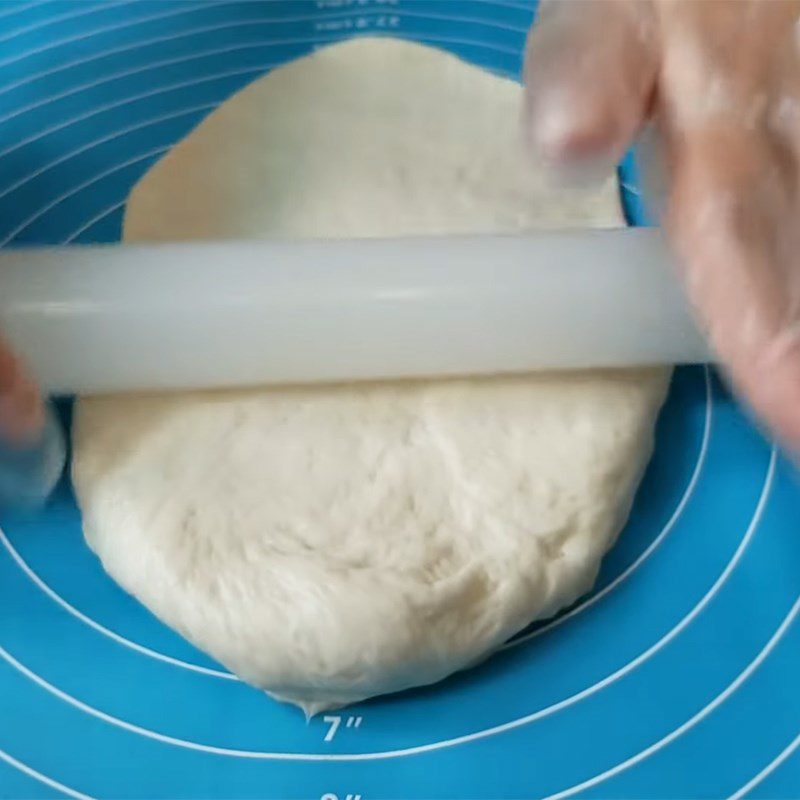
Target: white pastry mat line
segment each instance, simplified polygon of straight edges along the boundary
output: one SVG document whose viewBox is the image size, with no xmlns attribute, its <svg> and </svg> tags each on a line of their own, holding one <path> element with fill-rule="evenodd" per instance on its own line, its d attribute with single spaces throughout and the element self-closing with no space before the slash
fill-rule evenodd
<svg viewBox="0 0 800 800">
<path fill-rule="evenodd" d="M 206 8 L 223 5 L 226 0 L 209 0 L 208 4 L 200 3 L 188 4 L 180 8 L 141 17 L 126 22 L 103 26 L 49 42 L 43 45 L 23 51 L 9 58 L 0 61 L 0 67 L 9 66 L 32 56 L 38 55 L 67 45 L 84 42 L 96 35 L 121 31 L 135 26 L 188 14 Z M 83 64 L 104 56 L 127 51 L 130 47 L 100 52 L 90 57 L 61 63 L 57 66 L 28 76 L 1 88 L 0 95 L 8 90 L 22 86 L 37 79 L 48 76 L 77 65 Z M 54 20 L 50 18 L 34 25 L 12 31 L 0 41 L 9 41 L 23 34 L 39 30 L 52 24 Z M 130 5 L 130 0 L 126 2 L 92 7 L 93 12 L 114 7 L 114 5 Z M 23 11 L 35 5 L 40 5 L 51 0 L 14 10 Z M 69 17 L 74 19 L 74 14 Z"/>
<path fill-rule="evenodd" d="M 57 23 L 73 20 L 77 18 L 90 15 L 98 10 L 98 6 L 94 5 L 67 12 L 63 14 L 50 17 L 45 21 L 35 23 L 18 28 L 0 37 L 0 42 L 8 41 L 21 35 L 33 32 Z M 22 8 L 15 8 L 6 12 L 1 16 L 6 17 L 40 4 L 41 6 L 42 2 L 36 2 L 24 5 Z M 130 0 L 115 0 L 108 3 L 108 7 L 113 7 L 130 4 Z"/>
<path fill-rule="evenodd" d="M 9 59 L 0 62 L 0 67 L 67 45 L 85 41 L 96 35 L 117 32 L 145 23 L 186 15 L 198 11 L 205 11 L 215 6 L 224 6 L 229 0 L 206 0 L 181 8 L 140 17 L 126 22 L 100 26 L 91 30 L 50 42 L 45 45 L 22 52 Z M 137 47 L 156 42 L 167 42 L 197 33 L 214 32 L 230 27 L 238 27 L 256 23 L 261 25 L 342 20 L 385 14 L 386 10 L 379 9 L 358 8 L 331 12 L 282 16 L 273 20 L 265 18 L 246 19 L 228 23 L 217 23 L 187 30 L 176 36 L 160 37 L 153 40 L 144 40 L 132 47 Z M 391 8 L 391 15 L 400 18 L 479 24 L 483 26 L 525 35 L 528 28 L 495 22 L 487 18 L 427 12 L 412 12 L 405 8 Z M 14 30 L 0 37 L 0 43 L 11 40 L 21 35 L 31 33 L 53 25 L 117 7 L 134 5 L 136 0 L 106 0 L 94 6 L 74 11 Z M 88 58 L 66 63 L 26 79 L 22 83 L 80 64 L 106 56 L 128 51 L 134 48 L 126 46 L 99 52 Z M 505 7 L 529 13 L 530 6 L 494 0 L 477 0 L 489 6 Z M 0 18 L 6 17 L 41 3 L 36 3 L 0 14 Z M 517 56 L 517 50 L 505 50 Z M 485 42 L 476 42 L 481 46 L 485 46 Z"/>
<path fill-rule="evenodd" d="M 48 0 L 34 0 L 31 2 L 25 3 L 0 12 L 0 19 L 16 15 L 22 11 L 26 11 L 41 5 Z M 18 31 L 14 31 L 14 35 L 18 35 Z"/>
<path fill-rule="evenodd" d="M 700 614 L 717 594 L 733 572 L 758 528 L 772 488 L 777 462 L 777 448 L 773 446 L 757 504 L 739 545 L 725 568 L 702 598 L 682 620 L 653 645 L 622 667 L 591 686 L 563 700 L 532 713 L 508 722 L 468 734 L 423 745 L 381 752 L 338 754 L 273 752 L 218 747 L 166 735 L 113 716 L 78 699 L 49 683 L 46 679 L 29 669 L 0 645 L 0 657 L 17 671 L 49 693 L 78 709 L 105 722 L 133 733 L 171 745 L 207 753 L 240 758 L 291 761 L 363 761 L 402 757 L 451 747 L 491 736 L 526 725 L 570 706 L 610 685 L 642 664 L 669 643 Z M 797 610 L 793 609 L 762 652 L 729 687 L 701 712 L 660 742 L 593 780 L 600 782 L 645 758 L 688 730 L 736 690 L 768 654 L 783 634 Z"/>
<path fill-rule="evenodd" d="M 800 733 L 795 739 L 755 776 L 732 795 L 728 800 L 740 800 L 750 793 L 750 791 L 758 786 L 789 758 L 800 746 Z"/>
<path fill-rule="evenodd" d="M 4 188 L 0 193 L 1 199 L 56 166 L 63 163 L 76 156 L 89 151 L 95 147 L 106 143 L 114 139 L 147 127 L 194 113 L 205 111 L 210 112 L 219 105 L 215 103 L 205 103 L 198 105 L 185 107 L 167 114 L 162 114 L 113 131 L 100 138 L 89 142 L 38 167 L 37 169 Z M 79 229 L 71 235 L 71 239 L 75 238 L 83 229 Z M 22 146 L 18 144 L 13 149 Z"/>
<path fill-rule="evenodd" d="M 172 42 L 193 35 L 258 24 L 262 25 L 343 20 L 378 15 L 387 13 L 380 9 L 357 8 L 332 12 L 285 16 L 272 20 L 264 18 L 241 19 L 229 22 L 217 22 L 184 30 L 177 34 L 140 40 L 135 44 L 106 49 L 83 58 L 61 63 L 57 66 L 36 73 L 2 88 L 0 95 L 4 92 L 61 71 L 112 55 L 117 55 L 151 44 Z M 228 0 L 206 0 L 201 3 L 186 4 L 182 7 L 136 18 L 125 22 L 102 26 L 54 41 L 19 53 L 11 58 L 0 61 L 0 68 L 15 63 L 31 56 L 87 40 L 97 35 L 117 32 L 146 23 L 187 15 L 197 11 L 205 11 L 216 6 L 224 6 Z M 484 18 L 426 12 L 411 12 L 404 8 L 391 8 L 391 15 L 400 18 L 469 23 L 526 35 L 527 28 L 500 23 Z M 0 42 L 9 41 L 20 35 L 30 33 L 60 21 L 65 21 L 123 5 L 132 5 L 136 0 L 122 0 L 122 2 L 106 2 L 88 9 L 84 9 L 13 31 L 1 37 Z M 206 52 L 199 51 L 186 58 L 165 62 L 156 62 L 130 72 L 118 73 L 110 77 L 120 77 L 135 74 L 143 70 L 217 53 L 230 52 L 230 47 L 222 50 Z M 531 11 L 529 6 L 501 2 L 497 0 L 478 0 L 490 6 L 506 7 L 526 12 Z M 270 40 L 267 44 L 295 43 L 316 43 L 318 39 L 306 37 L 300 40 Z M 517 56 L 519 51 L 501 46 L 488 46 Z M 460 39 L 461 43 L 487 47 L 486 42 Z M 320 41 L 331 41 L 337 37 L 325 37 Z"/>
<path fill-rule="evenodd" d="M 278 39 L 253 40 L 247 43 L 196 51 L 189 55 L 149 62 L 147 65 L 106 74 L 102 77 L 59 92 L 0 116 L 0 123 L 4 123 L 33 110 L 45 107 L 51 103 L 101 86 L 112 81 L 130 77 L 156 69 L 225 54 L 230 54 L 258 47 L 289 45 L 324 45 L 338 41 L 333 37 L 316 37 L 303 36 Z M 50 76 L 68 67 L 82 66 L 104 56 L 113 55 L 155 44 L 166 44 L 184 36 L 216 32 L 225 28 L 245 27 L 249 24 L 262 26 L 263 20 L 254 20 L 200 27 L 180 34 L 157 37 L 139 42 L 135 45 L 115 48 L 41 72 L 22 80 L 0 87 L 0 97 L 12 89 L 17 89 L 37 79 Z M 147 92 L 131 96 L 121 101 L 95 107 L 88 112 L 61 122 L 57 125 L 44 129 L 0 152 L 1 158 L 21 147 L 75 123 L 136 100 L 144 99 L 165 91 L 193 86 L 206 81 L 248 72 L 262 72 L 279 64 L 266 64 L 234 72 L 227 72 L 205 77 L 199 82 L 188 81 L 164 85 L 154 92 Z M 512 49 L 479 41 L 453 37 L 418 37 L 418 40 L 473 46 L 510 55 L 518 55 Z M 500 69 L 501 74 L 513 79 L 517 76 Z M 1 63 L 0 68 L 20 59 L 15 58 Z"/>
<path fill-rule="evenodd" d="M 271 38 L 217 48 L 193 51 L 190 55 L 158 60 L 133 68 L 105 74 L 100 78 L 68 88 L 11 111 L 0 117 L 0 123 L 5 123 L 23 114 L 46 106 L 55 101 L 76 95 L 118 79 L 127 78 L 149 71 L 214 56 L 234 53 L 258 47 L 289 45 L 305 45 L 320 46 L 338 41 L 341 37 L 328 35 L 288 37 L 279 39 Z M 250 19 L 200 26 L 179 33 L 139 40 L 134 44 L 112 48 L 47 69 L 0 87 L 0 97 L 10 91 L 67 69 L 85 65 L 108 56 L 121 54 L 155 44 L 167 44 L 182 38 L 205 33 L 215 33 L 230 28 L 262 27 L 270 21 L 255 17 Z M 134 100 L 151 96 L 150 92 L 128 98 L 121 102 L 93 108 L 84 115 L 66 120 L 10 147 L 0 151 L 0 158 L 22 146 L 63 128 L 73 123 Z M 403 37 L 412 40 L 471 46 L 516 57 L 520 53 L 515 49 L 478 40 L 438 35 L 421 37 Z M 186 13 L 186 8 L 102 29 L 103 33 Z M 47 50 L 54 49 L 58 43 L 52 43 L 0 62 L 1 68 Z M 91 38 L 87 34 L 62 40 L 65 45 Z M 190 81 L 163 87 L 159 91 L 195 85 Z M 242 72 L 266 70 L 274 64 L 251 68 Z M 299 18 L 293 21 L 309 21 L 320 18 L 316 15 Z M 507 78 L 516 79 L 517 75 L 499 69 Z M 431 18 L 430 15 L 417 14 L 418 19 Z M 229 73 L 203 78 L 208 81 Z M 453 22 L 470 21 L 452 17 Z M 362 12 L 352 13 L 348 16 L 361 16 Z M 221 5 L 227 0 L 207 5 Z M 293 20 L 280 19 L 281 24 Z M 523 29 L 511 29 L 523 34 Z"/>
<path fill-rule="evenodd" d="M 167 663 L 180 668 L 222 679 L 238 681 L 238 677 L 229 672 L 205 667 L 175 658 L 142 645 L 127 638 L 104 626 L 72 605 L 48 585 L 28 564 L 9 541 L 4 532 L 0 529 L 0 542 L 17 565 L 31 582 L 42 592 L 68 613 L 86 625 L 121 645 L 150 658 Z"/>
<path fill-rule="evenodd" d="M 708 704 L 688 720 L 669 734 L 630 758 L 590 779 L 584 781 L 558 793 L 549 796 L 544 800 L 560 800 L 597 785 L 635 765 L 664 747 L 692 728 L 736 692 L 739 688 L 764 661 L 780 641 L 800 611 L 800 595 L 798 595 L 790 610 L 757 655 L 733 681 Z M 766 508 L 773 482 L 777 463 L 777 448 L 773 445 L 771 451 L 770 460 L 763 489 L 747 532 L 736 554 L 745 549 L 749 540 L 755 532 Z M 733 564 L 733 560 L 725 570 L 729 576 Z"/>
<path fill-rule="evenodd" d="M 76 800 L 95 800 L 92 797 L 76 790 L 52 778 L 47 776 L 15 758 L 5 751 L 0 750 L 0 760 L 20 772 L 40 783 L 58 791 L 67 796 Z"/>
</svg>

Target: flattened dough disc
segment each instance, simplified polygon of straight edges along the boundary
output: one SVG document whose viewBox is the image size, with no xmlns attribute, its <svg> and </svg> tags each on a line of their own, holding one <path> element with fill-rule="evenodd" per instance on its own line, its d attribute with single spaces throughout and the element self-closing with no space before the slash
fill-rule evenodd
<svg viewBox="0 0 800 800">
<path fill-rule="evenodd" d="M 652 446 L 653 426 L 667 387 L 666 370 L 542 376 L 509 379 L 80 399 L 76 412 L 73 476 L 88 540 L 112 576 L 164 620 L 243 678 L 312 712 L 382 693 L 434 682 L 481 659 L 534 619 L 551 615 L 589 589 L 623 522 Z M 524 230 L 539 226 L 621 224 L 615 186 L 593 194 L 556 196 L 522 155 L 517 133 L 520 87 L 432 48 L 393 40 L 362 40 L 336 45 L 276 70 L 227 101 L 146 175 L 130 196 L 124 233 L 127 241 L 280 236 L 357 236 Z"/>
</svg>

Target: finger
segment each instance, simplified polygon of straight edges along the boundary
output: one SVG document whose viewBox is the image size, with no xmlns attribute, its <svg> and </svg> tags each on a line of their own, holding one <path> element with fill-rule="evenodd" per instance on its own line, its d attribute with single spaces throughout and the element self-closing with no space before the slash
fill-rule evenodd
<svg viewBox="0 0 800 800">
<path fill-rule="evenodd" d="M 658 56 L 650 4 L 633 0 L 570 0 L 559 2 L 543 3 L 538 20 L 529 37 L 524 73 L 526 88 L 525 124 L 528 141 L 533 150 L 548 162 L 616 165 L 647 114 L 654 86 Z"/>
<path fill-rule="evenodd" d="M 792 180 L 775 160 L 773 151 L 765 137 L 746 130 L 695 129 L 676 144 L 672 153 L 674 185 L 670 200 L 668 223 L 683 269 L 688 293 L 709 336 L 711 344 L 726 366 L 735 385 L 756 412 L 781 441 L 800 454 L 800 243 L 794 211 L 796 199 Z"/>
<path fill-rule="evenodd" d="M 19 360 L 4 342 L 0 339 L 0 438 L 14 445 L 24 445 L 35 439 L 41 431 L 44 420 L 44 407 L 38 388 Z"/>
<path fill-rule="evenodd" d="M 797 70 L 797 23 L 800 16 L 800 0 L 744 0 L 732 3 L 715 0 L 675 0 L 654 5 L 662 43 L 659 82 L 659 106 L 672 128 L 689 129 L 716 126 L 735 126 L 752 130 L 764 127 L 767 109 L 776 102 L 776 87 Z"/>
</svg>

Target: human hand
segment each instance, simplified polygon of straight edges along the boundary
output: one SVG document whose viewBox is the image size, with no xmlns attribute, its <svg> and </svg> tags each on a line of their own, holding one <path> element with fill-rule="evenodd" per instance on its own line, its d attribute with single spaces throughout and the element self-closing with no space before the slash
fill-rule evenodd
<svg viewBox="0 0 800 800">
<path fill-rule="evenodd" d="M 800 47 L 800 0 L 543 0 L 540 17 L 530 35 L 525 69 L 527 131 L 532 146 L 546 162 L 588 168 L 615 165 L 646 122 L 652 120 L 659 131 L 668 192 L 664 224 L 676 252 L 687 292 L 711 343 L 741 394 L 778 438 L 800 455 Z"/>
<path fill-rule="evenodd" d="M 60 476 L 65 458 L 65 444 L 60 427 L 43 400 L 38 387 L 6 342 L 0 339 L 0 507 L 30 507 L 36 505 L 47 497 Z"/>
<path fill-rule="evenodd" d="M 44 405 L 37 386 L 19 359 L 6 342 L 0 339 L 0 440 L 14 446 L 22 446 L 34 440 L 40 432 L 44 422 Z"/>
</svg>

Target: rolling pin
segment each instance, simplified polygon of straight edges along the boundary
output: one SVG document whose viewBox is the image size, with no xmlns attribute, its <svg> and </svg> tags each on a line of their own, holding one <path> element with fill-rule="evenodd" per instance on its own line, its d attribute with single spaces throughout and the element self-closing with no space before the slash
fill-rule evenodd
<svg viewBox="0 0 800 800">
<path fill-rule="evenodd" d="M 237 241 L 9 249 L 0 252 L 0 326 L 50 393 L 79 393 L 208 388 L 415 377 L 495 374 L 550 369 L 572 369 L 705 362 L 710 352 L 694 324 L 657 229 L 619 229 L 391 240 Z"/>
</svg>

